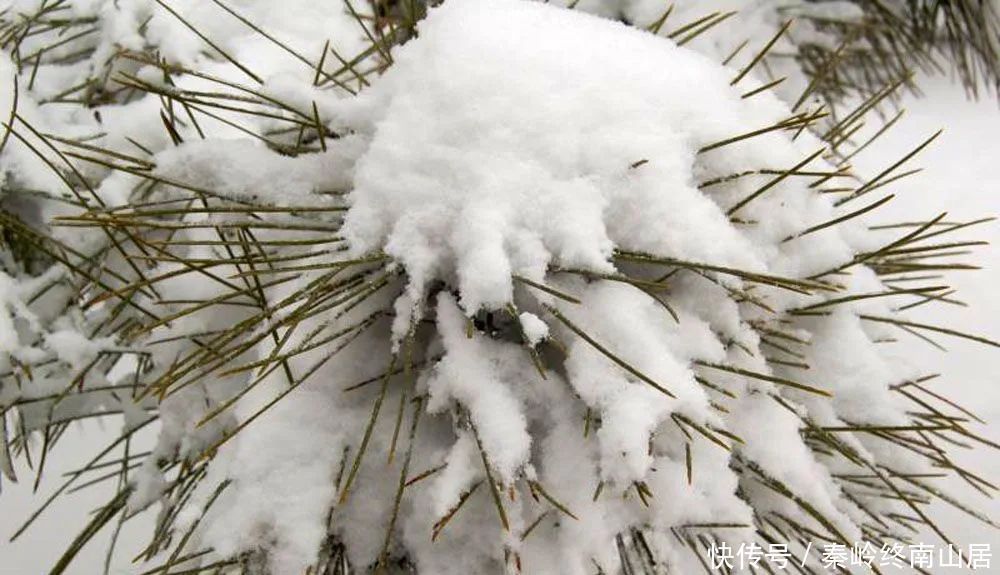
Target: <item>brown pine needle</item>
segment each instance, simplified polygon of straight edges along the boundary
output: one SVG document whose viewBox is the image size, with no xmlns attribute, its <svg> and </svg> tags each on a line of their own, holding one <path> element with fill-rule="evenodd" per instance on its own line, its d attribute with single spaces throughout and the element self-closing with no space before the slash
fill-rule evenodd
<svg viewBox="0 0 1000 575">
<path fill-rule="evenodd" d="M 539 482 L 535 481 L 529 481 L 529 486 L 532 491 L 538 493 L 558 510 L 568 516 L 575 520 L 579 520 L 579 518 L 563 504 L 549 494 Z"/>
<path fill-rule="evenodd" d="M 865 314 L 858 316 L 863 320 L 894 325 L 901 327 L 905 327 L 945 334 L 985 344 L 994 347 L 1000 348 L 1000 343 L 984 337 L 966 333 L 951 329 L 933 325 L 914 322 L 902 319 L 869 315 Z"/>
<path fill-rule="evenodd" d="M 546 305 L 546 309 L 555 317 L 578 336 L 623 369 L 662 393 L 672 398 L 677 398 L 670 391 L 626 362 L 599 343 L 563 315 L 559 310 L 554 307 Z"/>
<path fill-rule="evenodd" d="M 489 463 L 488 458 L 477 430 L 474 425 L 470 422 L 474 438 L 477 444 L 483 465 L 486 478 L 499 519 L 503 530 L 509 532 L 510 526 L 499 489 L 493 476 L 491 467 Z"/>
<path fill-rule="evenodd" d="M 830 392 L 811 386 L 780 377 L 760 373 L 732 366 L 696 360 L 693 363 L 700 366 L 728 372 L 747 377 L 790 387 L 814 394 L 829 397 L 833 396 Z"/>
<path fill-rule="evenodd" d="M 248 68 L 219 47 L 208 38 L 196 27 L 191 24 L 162 0 L 153 0 L 164 9 L 176 18 L 186 27 L 214 50 L 260 85 L 264 83 L 262 79 Z"/>
<path fill-rule="evenodd" d="M 539 283 L 533 281 L 518 275 L 515 275 L 511 278 L 519 282 L 554 296 L 565 301 L 576 304 L 580 304 L 581 302 L 578 298 L 564 293 L 543 284 Z"/>
<path fill-rule="evenodd" d="M 747 66 L 731 81 L 730 85 L 735 85 L 739 83 L 767 54 L 774 45 L 785 33 L 791 25 L 793 21 L 788 19 L 779 30 L 765 45 L 755 56 Z"/>
<path fill-rule="evenodd" d="M 825 148 L 818 150 L 806 158 L 789 170 L 783 172 L 775 178 L 746 197 L 738 202 L 726 212 L 726 215 L 731 217 L 744 206 L 770 189 L 783 181 L 793 173 L 803 168 L 822 154 L 825 150 Z"/>
<path fill-rule="evenodd" d="M 484 482 L 480 480 L 473 485 L 469 490 L 463 493 L 455 507 L 448 511 L 445 516 L 438 520 L 434 525 L 432 531 L 432 541 L 436 540 L 444 529 L 471 496 L 479 487 Z"/>
</svg>

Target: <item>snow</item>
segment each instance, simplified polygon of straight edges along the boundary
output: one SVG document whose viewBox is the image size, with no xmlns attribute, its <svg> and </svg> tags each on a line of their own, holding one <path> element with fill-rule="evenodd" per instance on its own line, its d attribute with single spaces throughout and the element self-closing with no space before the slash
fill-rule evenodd
<svg viewBox="0 0 1000 575">
<path fill-rule="evenodd" d="M 528 312 L 523 312 L 518 317 L 519 320 L 528 342 L 531 346 L 536 346 L 547 338 L 549 334 L 549 329 L 547 324 L 537 316 Z"/>
<path fill-rule="evenodd" d="M 194 183 L 199 187 L 229 198 L 246 201 L 254 201 L 273 206 L 289 206 L 312 204 L 315 209 L 326 205 L 332 210 L 338 203 L 334 195 L 321 195 L 320 192 L 341 190 L 348 186 L 351 165 L 349 161 L 358 145 L 356 139 L 348 137 L 337 141 L 329 151 L 296 157 L 285 156 L 247 139 L 200 141 L 188 142 L 165 151 L 157 156 L 157 174 L 171 181 Z"/>
<path fill-rule="evenodd" d="M 714 0 L 710 3 L 697 0 L 678 0 L 668 3 L 657 0 L 557 0 L 560 4 L 615 20 L 622 19 L 640 28 L 659 27 L 658 35 L 670 37 L 676 31 L 684 31 L 674 38 L 680 40 L 699 29 L 697 24 L 710 22 L 713 17 L 729 16 L 716 22 L 709 31 L 686 41 L 685 46 L 708 56 L 715 62 L 723 62 L 731 57 L 729 64 L 734 70 L 740 70 L 752 61 L 756 50 L 770 42 L 785 21 L 805 14 L 849 20 L 859 17 L 859 7 L 852 2 L 832 1 L 817 3 L 795 0 L 777 3 L 772 0 Z M 771 49 L 772 56 L 765 65 L 755 69 L 749 75 L 762 83 L 784 77 L 785 81 L 775 87 L 775 92 L 788 101 L 795 101 L 808 84 L 808 80 L 791 57 L 797 52 L 796 37 L 827 44 L 831 50 L 838 44 L 837 39 L 825 38 L 806 18 L 799 18 L 790 32 L 779 38 Z M 756 86 L 748 84 L 748 89 Z"/>
<path fill-rule="evenodd" d="M 580 327 L 600 342 L 608 342 L 612 352 L 676 396 L 676 400 L 630 376 L 587 342 L 575 337 L 569 347 L 565 366 L 570 383 L 583 401 L 601 414 L 602 422 L 598 435 L 601 448 L 602 478 L 624 487 L 645 477 L 654 461 L 648 452 L 649 437 L 675 411 L 685 411 L 701 419 L 707 411 L 707 398 L 695 382 L 686 364 L 691 357 L 678 356 L 678 350 L 670 345 L 669 333 L 679 329 L 673 319 L 639 290 L 628 285 L 608 283 L 591 285 L 581 295 L 583 314 L 574 307 L 566 306 L 565 312 Z"/>
<path fill-rule="evenodd" d="M 757 79 L 731 86 L 736 70 L 666 39 L 583 13 L 517 0 L 452 0 L 432 10 L 418 37 L 393 52 L 394 65 L 359 95 L 316 88 L 311 67 L 210 2 L 169 4 L 252 68 L 252 74 L 227 62 L 155 3 L 73 2 L 73 10 L 100 18 L 99 66 L 114 47 L 156 46 L 168 59 L 260 90 L 327 117 L 332 136 L 311 154 L 287 155 L 246 133 L 269 134 L 279 120 L 229 113 L 241 129 L 216 121 L 182 127 L 183 143 L 173 143 L 157 121 L 159 97 L 98 106 L 101 118 L 39 103 L 77 80 L 75 68 L 42 67 L 39 88 L 21 94 L 24 114 L 49 129 L 80 136 L 102 129 L 97 143 L 136 155 L 129 138 L 142 142 L 152 174 L 241 203 L 309 208 L 344 241 L 309 251 L 304 262 L 335 267 L 338 278 L 313 269 L 260 292 L 280 310 L 253 326 L 246 347 L 219 346 L 241 370 L 196 372 L 158 403 L 161 425 L 129 508 L 178 509 L 178 530 L 195 526 L 188 549 L 213 548 L 203 562 L 262 550 L 273 573 L 307 572 L 329 535 L 342 542 L 353 566 L 374 565 L 383 551 L 410 559 L 422 573 L 454 574 L 511 570 L 515 556 L 527 572 L 579 574 L 621 570 L 615 535 L 645 528 L 652 548 L 683 572 L 698 568 L 670 531 L 694 523 L 752 523 L 758 513 L 779 513 L 820 531 L 830 528 L 758 482 L 751 468 L 779 482 L 820 511 L 844 537 L 858 541 L 864 516 L 833 476 L 846 464 L 811 449 L 802 436 L 805 418 L 819 425 L 898 424 L 910 421 L 890 386 L 941 363 L 956 369 L 974 400 L 989 383 L 985 356 L 929 357 L 906 344 L 876 345 L 889 330 L 862 323 L 857 313 L 892 314 L 884 299 L 859 300 L 822 316 L 799 318 L 780 314 L 830 299 L 887 289 L 869 269 L 857 266 L 837 278 L 838 293 L 807 295 L 749 281 L 745 272 L 802 278 L 840 266 L 884 237 L 867 231 L 868 218 L 789 240 L 800 231 L 849 212 L 802 177 L 775 178 L 775 169 L 832 170 L 836 166 L 810 132 L 774 131 L 744 142 L 710 146 L 788 118 L 789 105 L 768 92 L 741 98 Z M 0 402 L 59 392 L 74 373 L 116 342 L 80 334 L 108 309 L 40 313 L 25 306 L 33 281 L 0 274 L 0 347 L 10 355 L 57 362 L 58 369 L 40 371 L 29 392 L 0 387 Z M 899 215 L 956 201 L 936 191 L 959 186 L 961 197 L 985 202 L 979 173 L 996 180 L 988 140 L 978 129 L 984 109 L 951 101 L 944 89 L 916 105 L 976 111 L 958 117 L 964 153 L 921 159 L 943 171 L 927 180 L 925 198 L 907 189 L 892 205 Z M 309 2 L 243 1 L 231 5 L 311 59 L 329 38 L 348 54 L 361 43 L 350 15 Z M 222 260 L 195 282 L 178 260 L 150 264 L 157 274 L 178 274 L 138 300 L 176 313 L 182 301 L 225 296 L 244 268 L 205 243 L 180 252 L 194 260 Z M 157 327 L 144 341 L 158 356 L 144 377 L 154 382 L 192 351 L 182 338 L 157 348 L 149 340 L 222 330 L 254 317 L 248 309 L 217 307 Z M 57 194 L 65 193 L 23 145 L 12 143 L 0 160 L 9 176 Z M 200 460 L 207 448 L 215 451 L 201 483 L 183 501 L 168 490 L 170 474 L 149 461 Z M 119 210 L 131 204 L 140 177 L 90 167 L 101 199 Z M 120 409 L 130 429 L 150 404 L 103 393 L 91 403 L 74 396 L 59 412 Z M 886 461 L 902 469 L 926 469 L 864 434 L 844 434 L 864 461 Z M 577 8 L 640 21 L 658 16 L 649 2 L 583 2 Z M 778 23 L 768 3 L 751 5 L 745 31 L 769 39 Z M 989 335 L 996 325 L 996 297 L 977 287 L 987 312 L 961 319 Z M 122 382 L 137 366 L 121 364 L 80 387 Z M 340 280 L 349 296 L 300 321 L 296 313 L 321 305 Z M 96 251 L 107 239 L 63 230 L 57 236 Z M 857 158 L 863 173 L 877 173 L 896 146 L 882 142 L 876 163 Z M 12 545 L 16 568 L 32 569 L 31 541 Z M 218 239 L 210 225 L 178 232 L 178 241 Z M 778 353 L 766 339 L 777 330 L 802 354 Z M 184 222 L 218 224 L 239 216 L 193 213 Z M 782 379 L 806 382 L 833 398 L 788 388 Z M 296 218 L 260 210 L 255 216 L 280 225 Z M 768 361 L 772 355 L 803 359 L 808 369 Z M 697 3 L 681 2 L 675 17 L 685 22 Z M 44 409 L 24 409 L 32 426 L 44 422 Z M 130 70 L 162 88 L 155 69 Z M 396 490 L 423 471 L 431 474 L 407 486 L 396 509 Z M 179 88 L 195 90 L 212 84 L 187 77 Z M 727 538 L 750 541 L 753 530 L 736 528 Z M 833 16 L 852 17 L 841 3 L 832 3 Z M 124 271 L 125 263 L 113 255 L 104 265 Z M 772 171 L 703 184 L 761 168 Z M 9 60 L 1 60 L 0 77 L 14 74 Z M 683 269 L 687 263 L 712 266 L 708 271 Z M 709 56 L 724 49 L 694 44 Z M 955 320 L 922 310 L 940 324 Z M 526 527 L 546 513 L 529 538 Z M 340 268 L 345 258 L 370 258 Z"/>
<path fill-rule="evenodd" d="M 479 336 L 467 337 L 464 318 L 451 295 L 441 294 L 438 299 L 436 316 L 446 354 L 438 364 L 428 385 L 430 397 L 428 408 L 430 412 L 441 411 L 453 398 L 467 409 L 475 430 L 504 484 L 510 484 L 529 457 L 531 439 L 527 431 L 527 423 L 517 399 L 511 393 L 504 365 L 513 363 L 507 356 L 513 351 L 505 346 L 499 346 Z"/>
<path fill-rule="evenodd" d="M 471 315 L 481 308 L 498 309 L 512 299 L 512 274 L 539 279 L 548 266 L 608 272 L 613 247 L 758 270 L 775 257 L 774 238 L 802 229 L 803 219 L 829 215 L 829 203 L 814 194 L 792 194 L 786 184 L 744 208 L 747 219 L 767 213 L 770 224 L 745 234 L 728 222 L 725 211 L 759 178 L 749 178 L 724 194 L 710 196 L 696 189 L 696 178 L 737 172 L 741 166 L 791 167 L 820 146 L 805 135 L 794 146 L 783 136 L 765 136 L 753 145 L 735 144 L 724 152 L 695 153 L 704 146 L 787 118 L 788 108 L 769 95 L 746 100 L 729 87 L 729 73 L 703 57 L 628 27 L 539 5 L 467 1 L 443 6 L 424 25 L 420 41 L 402 48 L 385 77 L 342 113 L 374 133 L 367 151 L 359 160 L 344 233 L 358 254 L 381 248 L 405 267 L 410 279 L 410 296 L 417 300 L 434 279 L 456 277 L 464 310 Z M 846 257 L 847 247 L 826 236 L 823 242 L 803 241 L 815 267 Z M 781 200 L 798 204 L 798 210 L 770 210 Z M 536 39 L 529 44 L 516 40 L 526 35 Z M 820 244 L 827 257 L 816 258 Z"/>
</svg>

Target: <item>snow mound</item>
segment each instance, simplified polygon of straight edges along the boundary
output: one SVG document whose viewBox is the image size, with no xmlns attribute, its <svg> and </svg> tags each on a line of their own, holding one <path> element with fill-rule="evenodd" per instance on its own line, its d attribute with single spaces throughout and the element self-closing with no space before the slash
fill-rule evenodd
<svg viewBox="0 0 1000 575">
<path fill-rule="evenodd" d="M 729 72 L 698 54 L 629 27 L 532 3 L 464 0 L 439 7 L 422 27 L 420 40 L 400 50 L 394 66 L 357 104 L 356 115 L 375 128 L 370 148 L 359 163 L 344 233 L 359 252 L 383 248 L 406 268 L 415 300 L 434 279 L 456 279 L 465 313 L 473 314 L 481 308 L 497 309 L 511 300 L 513 274 L 539 280 L 550 267 L 612 272 L 610 260 L 614 248 L 762 270 L 770 254 L 730 222 L 726 197 L 712 197 L 698 190 L 695 174 L 709 169 L 738 171 L 741 165 L 796 164 L 802 152 L 784 136 L 763 137 L 750 145 L 734 145 L 724 154 L 697 151 L 725 138 L 778 122 L 789 112 L 770 95 L 745 100 L 730 86 Z"/>
</svg>

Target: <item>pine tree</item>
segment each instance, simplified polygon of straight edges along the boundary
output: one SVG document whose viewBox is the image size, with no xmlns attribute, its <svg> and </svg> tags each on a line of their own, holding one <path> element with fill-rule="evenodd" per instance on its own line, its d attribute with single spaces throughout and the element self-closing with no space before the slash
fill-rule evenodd
<svg viewBox="0 0 1000 575">
<path fill-rule="evenodd" d="M 982 493 L 994 486 L 948 456 L 952 442 L 995 446 L 967 423 L 976 417 L 929 387 L 930 375 L 910 372 L 882 350 L 896 336 L 957 337 L 1000 348 L 988 338 L 907 319 L 906 309 L 956 302 L 940 274 L 974 267 L 961 259 L 976 224 L 933 215 L 919 222 L 885 222 L 879 213 L 932 136 L 877 174 L 858 174 L 849 163 L 886 132 L 863 128 L 873 114 L 892 127 L 891 101 L 913 81 L 913 70 L 954 68 L 971 93 L 997 87 L 997 11 L 992 2 L 894 1 L 758 3 L 739 13 L 694 2 L 582 0 L 559 6 L 514 0 L 355 2 L 16 0 L 8 3 L 0 27 L 0 113 L 3 117 L 0 276 L 0 471 L 9 481 L 45 475 L 47 455 L 79 420 L 106 417 L 122 423 L 121 436 L 98 450 L 14 536 L 76 486 L 117 483 L 112 497 L 71 540 L 50 571 L 62 574 L 98 531 L 118 529 L 140 513 L 156 515 L 148 547 L 132 551 L 138 573 L 666 573 L 710 571 L 726 549 L 754 549 L 801 558 L 811 545 L 902 545 L 919 523 L 952 542 L 925 510 L 939 499 L 992 526 L 991 520 L 939 487 L 941 475 L 954 475 Z M 157 441 L 148 454 L 133 446 L 135 434 L 157 427 Z M 823 568 L 815 551 L 803 571 Z"/>
</svg>

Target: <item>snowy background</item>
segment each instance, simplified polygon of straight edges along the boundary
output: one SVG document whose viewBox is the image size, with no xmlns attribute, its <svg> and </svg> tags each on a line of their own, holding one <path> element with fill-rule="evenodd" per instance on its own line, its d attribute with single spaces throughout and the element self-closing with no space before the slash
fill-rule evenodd
<svg viewBox="0 0 1000 575">
<path fill-rule="evenodd" d="M 888 207 L 886 215 L 907 216 L 900 208 L 920 206 L 923 217 L 947 211 L 950 218 L 969 219 L 1000 214 L 1000 109 L 995 101 L 967 102 L 961 89 L 940 78 L 921 80 L 924 98 L 907 100 L 905 121 L 889 132 L 880 144 L 880 153 L 857 159 L 861 170 L 876 169 L 880 162 L 903 154 L 918 140 L 943 127 L 945 133 L 915 161 L 925 170 L 895 187 L 899 194 L 912 194 L 920 199 Z M 904 340 L 903 352 L 928 373 L 941 372 L 944 377 L 935 385 L 952 399 L 963 405 L 991 424 L 984 434 L 993 441 L 1000 440 L 1000 357 L 996 349 L 955 340 L 941 341 L 950 352 L 944 353 L 910 337 Z M 950 281 L 969 308 L 926 306 L 913 311 L 916 320 L 941 321 L 996 340 L 1000 335 L 1000 222 L 993 221 L 978 230 L 976 239 L 991 241 L 991 245 L 980 248 L 975 257 L 982 270 L 952 274 Z M 994 552 L 993 573 L 1000 572 L 1000 532 L 970 520 L 962 514 L 939 507 L 941 527 L 963 543 L 990 543 Z M 973 454 L 956 450 L 956 460 L 975 469 L 993 483 L 1000 479 L 1000 454 L 994 450 L 976 450 Z M 995 519 L 1000 517 L 1000 501 L 979 497 L 970 489 L 963 489 L 972 503 Z"/>
</svg>

